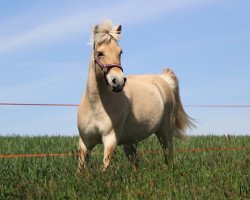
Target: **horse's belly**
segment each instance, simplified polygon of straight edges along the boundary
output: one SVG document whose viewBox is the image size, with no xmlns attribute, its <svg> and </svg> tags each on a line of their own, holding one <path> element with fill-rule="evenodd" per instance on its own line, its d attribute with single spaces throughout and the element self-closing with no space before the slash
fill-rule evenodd
<svg viewBox="0 0 250 200">
<path fill-rule="evenodd" d="M 154 133 L 153 129 L 152 131 L 145 131 L 147 130 L 143 131 L 139 130 L 135 127 L 135 129 L 129 129 L 125 130 L 118 144 L 120 145 L 123 144 L 127 144 L 136 143 L 141 141 L 147 138 L 153 134 Z"/>
<path fill-rule="evenodd" d="M 152 110 L 151 114 L 146 113 L 145 112 L 143 116 L 140 116 L 140 118 L 136 119 L 134 115 L 130 116 L 126 122 L 124 128 L 119 144 L 134 143 L 138 142 L 150 136 L 155 133 L 158 129 L 162 121 L 163 112 L 162 111 L 164 110 L 156 109 L 155 112 Z"/>
</svg>

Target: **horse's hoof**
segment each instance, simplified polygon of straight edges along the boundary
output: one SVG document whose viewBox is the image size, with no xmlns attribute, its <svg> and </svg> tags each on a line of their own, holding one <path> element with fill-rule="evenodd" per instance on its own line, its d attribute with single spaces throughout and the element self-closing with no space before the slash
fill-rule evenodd
<svg viewBox="0 0 250 200">
<path fill-rule="evenodd" d="M 77 167 L 76 171 L 76 175 L 78 175 L 82 174 L 83 170 L 83 168 L 81 168 Z"/>
<path fill-rule="evenodd" d="M 107 171 L 107 167 L 102 167 L 102 172 L 106 172 Z"/>
</svg>

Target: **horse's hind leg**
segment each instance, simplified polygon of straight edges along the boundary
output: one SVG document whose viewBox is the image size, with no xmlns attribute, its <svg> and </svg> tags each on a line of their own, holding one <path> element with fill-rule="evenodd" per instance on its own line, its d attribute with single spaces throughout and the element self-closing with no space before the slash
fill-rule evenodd
<svg viewBox="0 0 250 200">
<path fill-rule="evenodd" d="M 127 145 L 123 145 L 123 149 L 126 156 L 129 162 L 136 167 L 138 166 L 138 159 L 136 150 L 137 144 L 125 144 Z"/>
<path fill-rule="evenodd" d="M 160 144 L 161 144 L 163 150 L 165 162 L 167 164 L 169 164 L 169 161 L 173 161 L 174 152 L 173 149 L 173 141 L 174 129 L 174 125 L 171 119 L 165 120 L 163 119 L 162 125 L 161 125 L 159 130 L 156 133 L 156 135 Z"/>
<path fill-rule="evenodd" d="M 158 140 L 162 147 L 165 161 L 166 164 L 168 164 L 170 163 L 168 162 L 173 160 L 173 153 L 174 155 L 173 148 L 173 135 L 172 137 L 170 133 L 169 136 L 164 135 L 166 134 L 157 133 L 156 135 L 157 135 Z"/>
<path fill-rule="evenodd" d="M 85 163 L 89 161 L 90 155 L 90 153 L 91 149 L 86 147 L 86 146 L 83 141 L 81 137 L 79 137 L 78 155 L 79 156 L 78 163 L 77 171 L 78 173 L 81 172 L 84 167 Z"/>
</svg>

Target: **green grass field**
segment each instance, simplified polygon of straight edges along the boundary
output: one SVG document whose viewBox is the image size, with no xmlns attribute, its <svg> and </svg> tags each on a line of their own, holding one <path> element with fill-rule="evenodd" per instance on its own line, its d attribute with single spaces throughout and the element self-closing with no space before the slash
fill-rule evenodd
<svg viewBox="0 0 250 200">
<path fill-rule="evenodd" d="M 250 155 L 249 150 L 217 151 L 199 152 L 176 152 L 174 164 L 168 166 L 164 164 L 162 153 L 157 151 L 160 147 L 156 139 L 152 137 L 139 144 L 139 150 L 140 164 L 139 168 L 135 169 L 128 163 L 120 146 L 112 160 L 112 166 L 105 172 L 101 172 L 102 160 L 102 145 L 96 147 L 90 164 L 83 174 L 76 176 L 77 156 L 55 157 L 13 158 L 0 158 L 0 199 L 214 199 L 250 199 Z M 0 137 L 0 154 L 17 154 L 77 152 L 77 137 Z M 179 141 L 175 140 L 175 149 L 185 149 L 215 147 L 233 147 L 250 146 L 250 136 L 226 137 L 205 136 L 207 137 L 192 137 L 187 141 Z"/>
</svg>

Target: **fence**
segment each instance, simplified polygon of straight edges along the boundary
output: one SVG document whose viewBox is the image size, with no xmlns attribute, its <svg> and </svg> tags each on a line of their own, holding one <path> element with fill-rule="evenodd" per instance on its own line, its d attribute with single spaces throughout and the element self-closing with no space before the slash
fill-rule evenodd
<svg viewBox="0 0 250 200">
<path fill-rule="evenodd" d="M 80 105 L 78 104 L 56 104 L 36 103 L 0 103 L 0 106 L 43 106 L 54 107 L 52 106 L 59 107 L 76 107 Z M 184 105 L 185 107 L 202 108 L 250 108 L 250 105 Z"/>
<path fill-rule="evenodd" d="M 77 153 L 54 153 L 48 154 L 49 153 L 45 154 L 0 154 L 0 158 L 21 158 L 40 157 L 55 157 L 72 156 L 76 156 L 79 154 Z M 242 150 L 250 150 L 250 146 L 243 146 L 241 147 L 233 147 L 215 148 L 202 148 L 184 149 L 176 149 L 175 152 L 198 152 L 217 151 L 223 151 Z M 160 150 L 154 150 L 150 151 L 143 151 L 143 153 L 157 154 L 161 152 Z M 91 153 L 94 154 L 98 154 L 96 153 Z"/>
<path fill-rule="evenodd" d="M 0 158 L 20 158 L 41 157 L 52 157 L 61 156 L 59 157 L 66 156 L 76 156 L 79 154 L 75 153 L 55 153 L 51 154 L 0 154 Z M 179 152 L 196 152 L 217 151 L 221 151 L 242 150 L 250 150 L 250 146 L 244 146 L 240 147 L 235 147 L 215 148 L 203 148 L 183 149 L 177 149 L 174 151 Z M 78 104 L 61 104 L 57 103 L 57 104 L 36 103 L 8 103 L 4 102 L 6 103 L 0 103 L 0 106 L 36 106 L 57 107 L 77 107 L 80 105 Z M 198 108 L 250 108 L 250 105 L 185 105 L 185 107 Z M 148 151 L 145 153 L 159 153 L 159 149 L 154 151 Z"/>
</svg>

